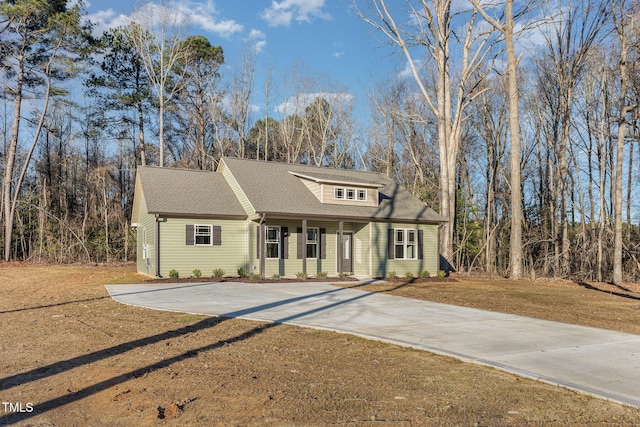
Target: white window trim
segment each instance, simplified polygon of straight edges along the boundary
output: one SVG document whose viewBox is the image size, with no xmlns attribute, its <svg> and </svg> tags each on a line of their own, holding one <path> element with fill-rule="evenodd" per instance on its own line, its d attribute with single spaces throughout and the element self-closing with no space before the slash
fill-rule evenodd
<svg viewBox="0 0 640 427">
<path fill-rule="evenodd" d="M 418 260 L 418 229 L 413 229 L 395 228 L 394 231 L 394 259 L 411 260 Z M 403 246 L 403 256 L 399 257 L 395 254 L 396 246 Z M 414 246 L 414 257 L 410 258 L 407 257 L 408 250 L 408 246 Z M 414 231 L 414 239 L 413 243 L 409 243 L 408 235 L 410 231 Z M 402 231 L 403 238 L 403 242 L 398 242 L 397 235 L 398 231 Z"/>
<path fill-rule="evenodd" d="M 366 189 L 355 187 L 346 187 L 334 186 L 334 200 L 344 200 L 360 202 L 366 202 L 368 198 L 368 192 Z M 349 190 L 353 192 L 353 197 L 349 199 L 348 194 Z M 364 198 L 360 198 L 359 195 L 360 191 L 364 193 Z M 342 196 L 338 196 L 338 191 L 342 191 Z"/>
<path fill-rule="evenodd" d="M 194 238 L 193 243 L 194 241 L 194 246 L 212 246 L 213 244 L 213 225 L 207 224 L 194 224 Z M 200 236 L 207 236 L 204 234 L 198 234 L 198 228 L 201 227 L 207 227 L 208 229 L 209 243 L 207 244 L 198 243 L 197 241 L 197 237 Z"/>
<path fill-rule="evenodd" d="M 265 259 L 280 259 L 281 255 L 282 248 L 281 247 L 281 227 L 279 226 L 272 226 L 266 225 L 265 228 L 265 237 L 264 235 L 265 243 Z M 267 245 L 270 244 L 275 244 L 273 243 L 277 244 L 278 250 L 277 257 L 268 257 L 267 254 Z M 278 230 L 277 239 L 276 241 L 272 241 L 270 242 L 267 238 L 269 229 L 276 229 Z"/>
<path fill-rule="evenodd" d="M 320 249 L 319 245 L 320 243 L 320 232 L 318 227 L 307 227 L 307 234 L 309 230 L 316 230 L 316 240 L 315 242 L 311 242 L 308 240 L 308 236 L 305 236 L 305 243 L 306 241 L 305 250 L 305 256 L 307 253 L 307 246 L 315 243 L 316 249 L 316 257 L 308 257 L 307 255 L 306 259 L 317 260 L 318 258 L 319 253 Z"/>
</svg>

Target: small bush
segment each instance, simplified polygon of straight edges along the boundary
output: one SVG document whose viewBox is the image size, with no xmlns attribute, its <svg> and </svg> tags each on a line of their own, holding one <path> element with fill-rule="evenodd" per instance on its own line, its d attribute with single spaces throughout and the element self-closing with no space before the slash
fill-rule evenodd
<svg viewBox="0 0 640 427">
<path fill-rule="evenodd" d="M 202 274 L 201 270 L 196 268 L 192 272 L 194 278 L 199 278 L 203 275 Z"/>
<path fill-rule="evenodd" d="M 317 278 L 319 278 L 323 279 L 328 277 L 328 272 L 324 271 L 320 272 L 319 271 L 316 275 Z"/>
<path fill-rule="evenodd" d="M 430 278 L 431 275 L 429 271 L 428 270 L 424 270 L 420 272 L 420 277 L 423 278 Z"/>
<path fill-rule="evenodd" d="M 282 277 L 280 275 L 276 273 L 277 274 L 273 274 L 271 278 L 274 280 L 278 280 Z"/>
<path fill-rule="evenodd" d="M 170 269 L 169 276 L 170 278 L 175 279 L 179 278 L 179 272 L 177 270 L 173 269 L 171 271 Z"/>
<path fill-rule="evenodd" d="M 212 275 L 217 278 L 223 277 L 225 275 L 225 271 L 223 269 L 217 268 L 218 269 L 214 269 Z"/>
<path fill-rule="evenodd" d="M 294 275 L 296 275 L 296 278 L 302 280 L 306 280 L 308 278 L 308 274 L 303 272 L 298 272 Z"/>
<path fill-rule="evenodd" d="M 345 272 L 339 274 L 339 278 L 345 278 L 349 277 L 349 274 L 347 273 L 343 273 Z"/>
<path fill-rule="evenodd" d="M 443 278 L 447 277 L 447 273 L 443 270 L 438 270 L 437 275 L 438 278 Z"/>
<path fill-rule="evenodd" d="M 246 268 L 242 267 L 240 268 L 238 268 L 237 273 L 239 277 L 247 277 L 249 274 L 248 270 Z"/>
<path fill-rule="evenodd" d="M 406 271 L 405 276 L 408 279 L 412 279 L 414 278 L 414 274 L 411 272 L 407 272 Z"/>
<path fill-rule="evenodd" d="M 397 277 L 397 275 L 395 271 L 391 271 L 387 272 L 387 278 L 392 279 L 398 278 Z"/>
<path fill-rule="evenodd" d="M 262 276 L 260 274 L 256 273 L 253 273 L 249 275 L 249 278 L 253 280 L 258 280 L 262 279 Z M 244 275 L 243 277 L 245 277 Z"/>
</svg>

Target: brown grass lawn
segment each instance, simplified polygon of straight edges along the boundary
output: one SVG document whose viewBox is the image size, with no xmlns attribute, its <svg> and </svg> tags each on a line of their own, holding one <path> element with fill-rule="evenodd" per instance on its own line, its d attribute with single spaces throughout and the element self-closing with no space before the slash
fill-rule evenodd
<svg viewBox="0 0 640 427">
<path fill-rule="evenodd" d="M 141 280 L 132 267 L 42 266 L 0 264 L 0 402 L 12 403 L 12 408 L 0 403 L 0 424 L 51 426 L 212 426 L 315 426 L 330 425 L 367 426 L 487 426 L 640 425 L 640 410 L 635 409 L 490 369 L 423 352 L 336 333 L 232 319 L 217 319 L 124 306 L 111 300 L 104 288 L 105 283 L 133 283 Z M 508 281 L 459 279 L 455 282 L 441 283 L 376 285 L 375 290 L 406 296 L 640 333 L 637 322 L 640 311 L 637 289 L 614 289 L 600 285 L 590 288 L 569 282 L 512 283 Z M 19 403 L 24 411 L 33 407 L 33 412 L 11 412 Z"/>
</svg>

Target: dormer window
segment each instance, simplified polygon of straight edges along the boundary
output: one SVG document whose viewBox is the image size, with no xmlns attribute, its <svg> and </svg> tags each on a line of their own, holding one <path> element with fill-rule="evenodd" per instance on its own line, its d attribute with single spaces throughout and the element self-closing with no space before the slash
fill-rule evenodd
<svg viewBox="0 0 640 427">
<path fill-rule="evenodd" d="M 346 191 L 347 196 L 347 200 L 354 200 L 355 198 L 355 189 L 351 188 L 347 188 Z"/>
<path fill-rule="evenodd" d="M 363 189 L 352 188 L 344 187 L 334 187 L 334 199 L 338 200 L 359 201 L 367 201 L 367 190 Z"/>
</svg>

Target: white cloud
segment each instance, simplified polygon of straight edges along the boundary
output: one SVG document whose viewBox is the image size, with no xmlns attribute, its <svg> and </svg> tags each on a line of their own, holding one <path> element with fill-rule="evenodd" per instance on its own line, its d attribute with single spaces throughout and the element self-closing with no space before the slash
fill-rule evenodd
<svg viewBox="0 0 640 427">
<path fill-rule="evenodd" d="M 110 8 L 106 10 L 102 10 L 92 14 L 87 14 L 87 19 L 94 24 L 93 32 L 94 36 L 99 37 L 107 30 L 121 26 L 127 25 L 130 21 L 130 17 L 122 14 L 117 14 Z"/>
<path fill-rule="evenodd" d="M 335 50 L 332 55 L 333 57 L 338 58 L 344 55 L 345 53 L 341 42 L 337 42 L 333 44 Z"/>
<path fill-rule="evenodd" d="M 355 97 L 353 94 L 342 92 L 318 92 L 314 93 L 303 93 L 291 96 L 284 102 L 274 107 L 275 111 L 285 117 L 294 114 L 300 114 L 304 113 L 305 108 L 309 106 L 315 99 L 320 98 L 324 99 L 335 108 L 340 109 L 350 105 L 354 101 Z"/>
<path fill-rule="evenodd" d="M 266 37 L 265 33 L 259 30 L 255 29 L 251 29 L 251 30 L 248 36 L 245 40 L 252 44 L 254 52 L 257 54 L 262 52 L 267 44 Z"/>
<path fill-rule="evenodd" d="M 398 73 L 398 78 L 402 79 L 403 78 L 414 78 L 413 72 L 410 65 L 408 61 L 406 61 L 405 64 L 404 68 Z M 425 61 L 421 60 L 414 60 L 414 63 L 417 69 L 419 70 L 425 65 Z"/>
<path fill-rule="evenodd" d="M 211 0 L 204 3 L 189 1 L 176 2 L 177 11 L 184 14 L 189 17 L 190 22 L 201 29 L 211 32 L 220 37 L 228 39 L 240 32 L 244 29 L 243 25 L 233 20 L 225 19 L 219 19 L 215 6 Z"/>
<path fill-rule="evenodd" d="M 243 25 L 233 20 L 224 19 L 220 19 L 214 4 L 211 0 L 204 3 L 189 0 L 183 1 L 168 2 L 162 5 L 149 2 L 145 4 L 136 12 L 134 12 L 129 16 L 122 14 L 117 14 L 111 9 L 101 10 L 86 17 L 95 25 L 94 30 L 94 34 L 99 36 L 106 30 L 122 26 L 127 25 L 138 12 L 153 14 L 155 16 L 161 16 L 162 13 L 168 11 L 172 17 L 172 21 L 176 23 L 187 22 L 201 29 L 212 33 L 223 38 L 230 38 L 244 29 Z"/>
<path fill-rule="evenodd" d="M 273 27 L 280 26 L 286 26 L 290 24 L 292 20 L 310 22 L 312 17 L 324 19 L 330 19 L 330 14 L 322 10 L 325 5 L 325 0 L 280 0 L 282 1 L 273 0 L 270 7 L 262 11 L 261 18 L 267 22 L 269 26 Z"/>
</svg>

